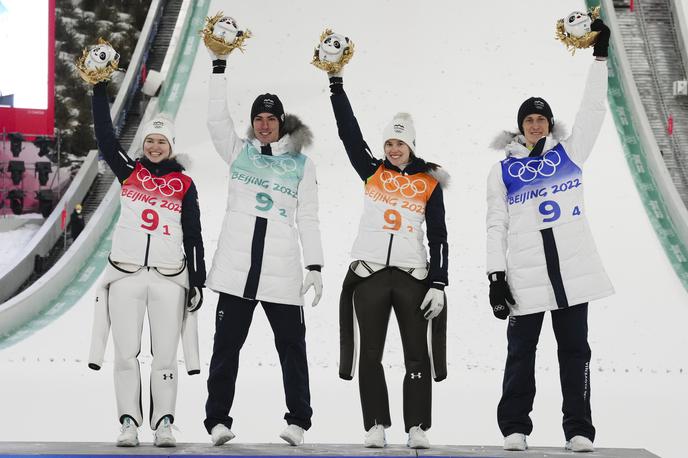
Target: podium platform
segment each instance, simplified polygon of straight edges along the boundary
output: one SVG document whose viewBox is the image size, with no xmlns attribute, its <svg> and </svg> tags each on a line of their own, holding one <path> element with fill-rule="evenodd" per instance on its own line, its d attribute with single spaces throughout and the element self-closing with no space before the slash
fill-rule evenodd
<svg viewBox="0 0 688 458">
<path fill-rule="evenodd" d="M 369 457 L 373 456 L 390 457 L 414 457 L 419 456 L 460 458 L 465 457 L 519 458 L 524 457 L 538 458 L 551 457 L 628 458 L 657 458 L 658 456 L 643 449 L 601 448 L 592 453 L 575 453 L 556 447 L 534 447 L 524 452 L 509 452 L 495 446 L 441 445 L 425 450 L 414 450 L 400 444 L 392 444 L 382 449 L 368 449 L 359 444 L 305 444 L 296 448 L 285 444 L 254 444 L 230 443 L 217 447 L 210 444 L 188 443 L 180 443 L 175 448 L 159 448 L 144 442 L 140 446 L 128 448 L 118 447 L 111 443 L 81 442 L 0 442 L 0 457 L 22 457 L 33 456 L 72 457 L 95 456 L 99 457 L 114 456 L 151 456 L 160 457 L 181 455 L 194 457 L 235 456 L 250 456 L 291 457 L 297 456 L 314 457 Z"/>
</svg>

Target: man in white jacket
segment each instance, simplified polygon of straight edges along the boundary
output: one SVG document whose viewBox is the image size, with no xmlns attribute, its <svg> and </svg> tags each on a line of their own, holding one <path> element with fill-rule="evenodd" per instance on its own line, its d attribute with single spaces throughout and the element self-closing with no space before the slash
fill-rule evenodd
<svg viewBox="0 0 688 458">
<path fill-rule="evenodd" d="M 563 426 L 567 449 L 579 452 L 593 451 L 595 431 L 591 418 L 589 365 L 591 354 L 587 339 L 587 302 L 613 294 L 613 289 L 600 260 L 587 222 L 583 199 L 583 181 L 582 168 L 594 145 L 606 113 L 607 71 L 606 59 L 610 30 L 600 19 L 593 21 L 592 30 L 599 32 L 593 53 L 596 58 L 591 66 L 582 102 L 570 136 L 564 139 L 555 125 L 552 111 L 545 99 L 532 97 L 520 106 L 517 118 L 520 133 L 503 135 L 492 146 L 500 149 L 505 148 L 507 157 L 492 168 L 487 181 L 487 271 L 490 284 L 490 302 L 495 316 L 503 320 L 510 316 L 507 330 L 508 352 L 503 383 L 503 391 L 497 414 L 505 450 L 526 450 L 526 439 L 533 427 L 530 417 L 535 393 L 535 353 L 545 311 L 552 311 L 552 322 L 557 341 L 563 402 Z"/>
<path fill-rule="evenodd" d="M 321 269 L 323 260 L 318 214 L 317 184 L 314 163 L 300 151 L 311 143 L 312 133 L 295 115 L 285 115 L 281 100 L 276 95 L 264 94 L 256 98 L 251 109 L 251 127 L 245 140 L 237 135 L 227 107 L 225 69 L 227 56 L 214 56 L 209 98 L 208 126 L 216 151 L 230 168 L 228 202 L 224 221 L 207 286 L 220 294 L 217 310 L 213 353 L 209 371 L 205 426 L 215 445 L 221 445 L 235 437 L 231 430 L 233 419 L 229 414 L 234 397 L 240 350 L 246 338 L 256 304 L 260 302 L 272 327 L 281 364 L 288 411 L 284 417 L 288 425 L 279 436 L 293 446 L 302 444 L 304 431 L 311 427 L 311 411 L 303 309 L 303 294 L 312 286 L 316 290 L 312 306 L 318 304 L 322 291 Z M 304 281 L 301 270 L 301 254 L 308 271 Z"/>
</svg>

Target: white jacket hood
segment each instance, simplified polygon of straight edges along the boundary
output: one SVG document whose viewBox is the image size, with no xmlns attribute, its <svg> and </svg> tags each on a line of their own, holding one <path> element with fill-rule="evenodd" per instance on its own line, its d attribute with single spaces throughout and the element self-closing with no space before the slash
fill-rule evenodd
<svg viewBox="0 0 688 458">
<path fill-rule="evenodd" d="M 280 154 L 287 152 L 300 152 L 312 144 L 313 134 L 309 127 L 304 124 L 296 115 L 290 114 L 286 114 L 284 123 L 282 127 L 282 137 L 276 142 L 271 143 L 273 155 Z M 248 126 L 247 135 L 248 140 L 260 149 L 260 145 L 256 137 L 252 126 Z"/>
<path fill-rule="evenodd" d="M 504 150 L 507 157 L 515 156 L 516 157 L 524 157 L 529 155 L 530 151 L 525 145 L 525 139 L 524 135 L 517 132 L 513 132 L 504 130 L 496 135 L 490 145 L 490 149 L 500 150 Z M 557 121 L 552 131 L 546 138 L 544 150 L 550 149 L 565 139 L 568 134 L 566 127 L 562 122 Z"/>
</svg>

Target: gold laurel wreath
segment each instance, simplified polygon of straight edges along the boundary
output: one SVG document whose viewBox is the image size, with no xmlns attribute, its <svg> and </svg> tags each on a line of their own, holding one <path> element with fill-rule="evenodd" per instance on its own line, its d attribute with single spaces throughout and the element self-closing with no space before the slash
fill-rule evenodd
<svg viewBox="0 0 688 458">
<path fill-rule="evenodd" d="M 118 70 L 119 59 L 112 59 L 104 68 L 98 69 L 88 69 L 85 65 L 85 61 L 91 48 L 87 47 L 82 51 L 82 55 L 76 58 L 74 64 L 80 77 L 87 83 L 94 85 L 100 82 L 109 80 L 114 72 Z M 112 47 L 109 42 L 105 40 L 102 37 L 98 39 L 98 45 L 106 45 Z"/>
<path fill-rule="evenodd" d="M 581 37 L 575 37 L 566 33 L 564 26 L 564 19 L 559 19 L 556 24 L 556 34 L 555 38 L 561 41 L 571 53 L 574 56 L 576 49 L 581 49 L 588 48 L 594 45 L 596 41 L 599 32 L 593 31 L 587 33 Z M 600 17 L 600 7 L 598 6 L 589 11 L 593 21 Z"/>
<path fill-rule="evenodd" d="M 344 50 L 341 58 L 339 62 L 329 62 L 320 60 L 319 55 L 319 46 L 328 36 L 334 33 L 331 29 L 327 28 L 321 35 L 319 45 L 315 47 L 313 59 L 311 63 L 318 68 L 327 72 L 328 73 L 336 73 L 342 70 L 342 68 L 352 59 L 354 52 L 354 44 L 350 39 Z"/>
<path fill-rule="evenodd" d="M 244 52 L 243 44 L 246 39 L 252 37 L 251 30 L 239 31 L 232 43 L 228 42 L 222 38 L 213 35 L 213 29 L 216 24 L 224 15 L 223 11 L 218 11 L 214 16 L 206 18 L 206 22 L 204 28 L 200 31 L 205 45 L 209 50 L 218 56 L 225 56 L 231 53 L 233 50 L 238 49 L 242 52 Z"/>
</svg>

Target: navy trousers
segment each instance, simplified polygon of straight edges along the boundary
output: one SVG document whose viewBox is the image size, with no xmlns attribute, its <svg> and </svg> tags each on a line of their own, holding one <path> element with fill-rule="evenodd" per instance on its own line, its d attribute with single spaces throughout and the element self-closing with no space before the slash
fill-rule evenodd
<svg viewBox="0 0 688 458">
<path fill-rule="evenodd" d="M 209 433 L 219 423 L 231 428 L 233 420 L 229 413 L 233 404 L 240 352 L 248 333 L 254 311 L 258 301 L 221 293 L 219 299 L 216 314 L 214 343 L 207 384 L 208 392 L 204 425 Z M 302 307 L 298 306 L 271 303 L 262 301 L 262 305 L 273 331 L 282 369 L 283 382 L 288 412 L 283 416 L 288 424 L 295 424 L 307 430 L 311 427 L 312 410 L 310 404 L 309 378 L 306 353 L 305 330 Z"/>
<path fill-rule="evenodd" d="M 587 341 L 588 327 L 587 323 L 588 303 L 551 311 L 553 330 L 557 341 L 561 388 L 563 397 L 563 427 L 566 441 L 579 434 L 594 441 L 595 429 L 592 423 L 590 399 L 590 377 L 589 364 L 591 357 L 591 351 Z M 497 413 L 499 427 L 504 436 L 514 433 L 531 434 L 533 427 L 529 414 L 532 410 L 535 393 L 535 354 L 544 316 L 543 312 L 527 315 L 510 317 L 507 331 L 508 351 L 503 382 L 503 390 Z"/>
</svg>

